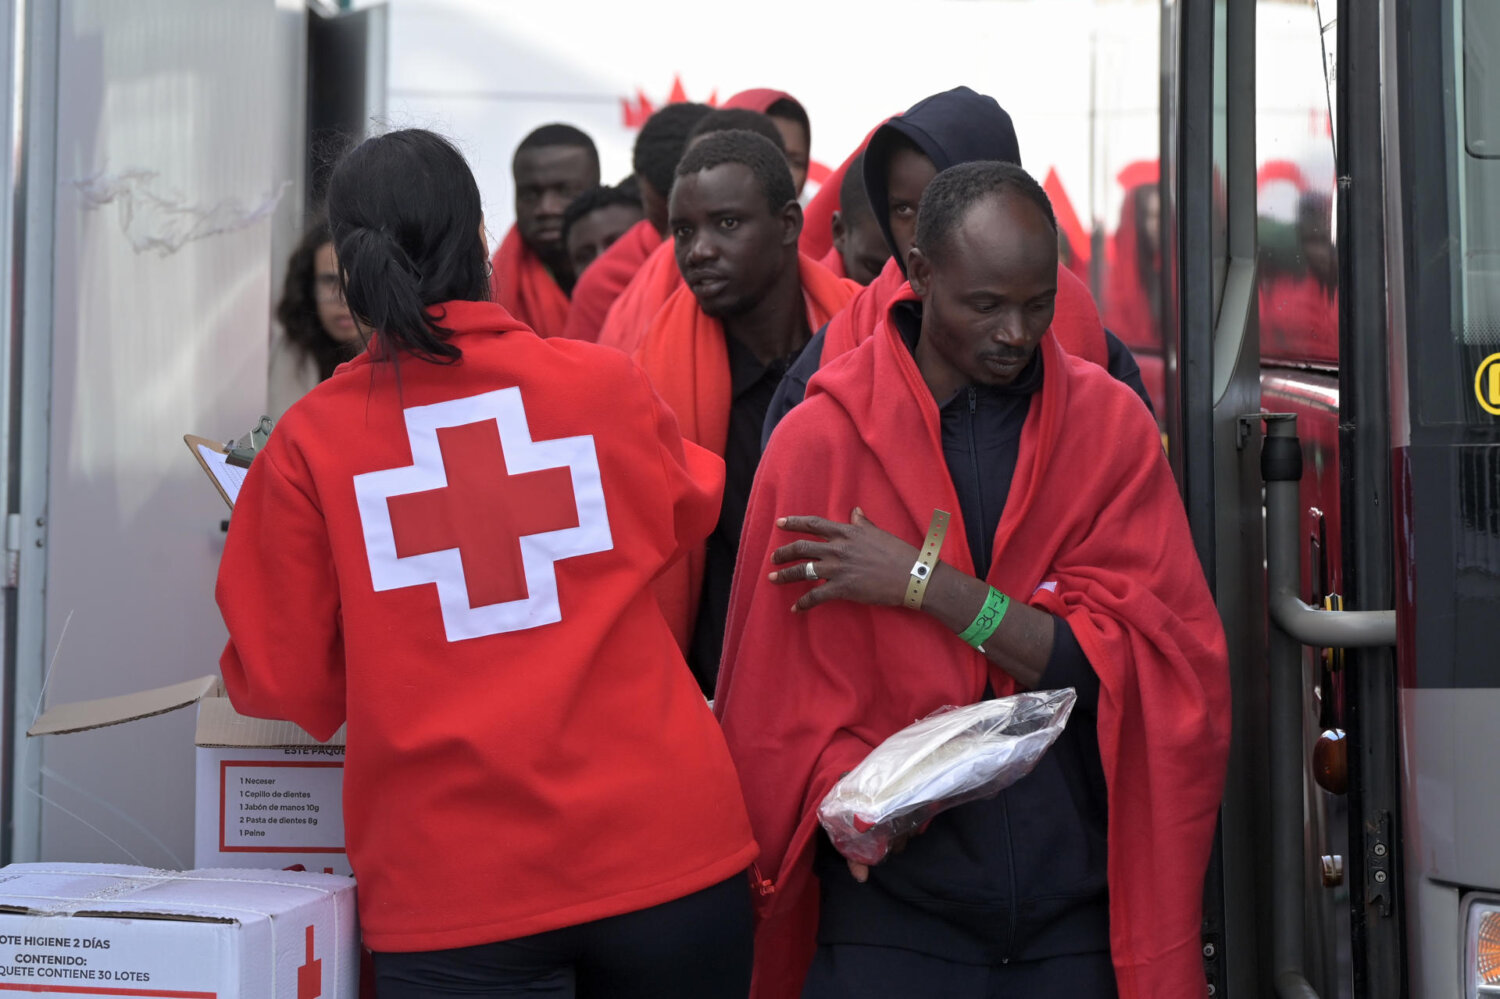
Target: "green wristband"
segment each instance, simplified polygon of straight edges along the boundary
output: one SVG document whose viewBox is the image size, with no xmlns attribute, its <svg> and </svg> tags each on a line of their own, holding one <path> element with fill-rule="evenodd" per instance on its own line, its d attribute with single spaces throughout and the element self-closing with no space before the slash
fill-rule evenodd
<svg viewBox="0 0 1500 999">
<path fill-rule="evenodd" d="M 973 622 L 969 626 L 958 638 L 983 653 L 983 644 L 990 639 L 1000 625 L 1008 609 L 1010 602 L 1008 597 L 995 588 L 991 587 L 984 603 Z"/>
</svg>

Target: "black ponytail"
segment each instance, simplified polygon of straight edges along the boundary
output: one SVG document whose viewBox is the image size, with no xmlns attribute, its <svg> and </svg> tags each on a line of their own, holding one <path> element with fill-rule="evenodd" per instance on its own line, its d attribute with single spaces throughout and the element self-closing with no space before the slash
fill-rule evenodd
<svg viewBox="0 0 1500 999">
<path fill-rule="evenodd" d="M 477 185 L 462 155 L 443 138 L 425 130 L 410 129 L 368 139 L 347 153 L 330 177 L 327 203 L 330 228 L 343 279 L 347 303 L 358 320 L 378 332 L 371 351 L 383 361 L 403 352 L 434 363 L 452 363 L 462 355 L 448 340 L 449 331 L 426 312 L 429 306 L 451 300 L 488 301 L 487 261 L 480 232 L 482 209 Z"/>
</svg>

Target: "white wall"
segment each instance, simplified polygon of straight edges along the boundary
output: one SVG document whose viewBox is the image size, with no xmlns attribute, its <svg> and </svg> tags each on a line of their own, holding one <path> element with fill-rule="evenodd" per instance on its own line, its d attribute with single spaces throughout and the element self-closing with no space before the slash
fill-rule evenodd
<svg viewBox="0 0 1500 999">
<path fill-rule="evenodd" d="M 277 132 L 290 124 L 275 52 L 279 16 L 303 16 L 300 3 L 278 12 L 276 0 L 69 0 L 60 5 L 51 451 L 46 620 L 49 704 L 120 694 L 214 672 L 225 635 L 212 595 L 226 511 L 180 440 L 185 432 L 227 436 L 247 429 L 264 409 L 272 255 L 270 209 L 291 190 Z M 29 805 L 41 800 L 40 829 L 17 828 L 16 858 L 122 861 L 169 867 L 192 864 L 193 717 L 190 711 L 87 734 L 32 740 L 21 748 L 35 783 L 16 792 Z M 20 670 L 43 670 L 44 663 L 22 662 Z"/>
</svg>

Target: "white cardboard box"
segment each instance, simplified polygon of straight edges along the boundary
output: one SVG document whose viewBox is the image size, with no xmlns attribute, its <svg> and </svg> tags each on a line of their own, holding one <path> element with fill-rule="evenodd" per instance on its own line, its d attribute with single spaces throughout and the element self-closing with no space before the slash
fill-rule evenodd
<svg viewBox="0 0 1500 999">
<path fill-rule="evenodd" d="M 348 878 L 318 874 L 257 870 L 203 870 L 173 872 L 118 865 L 42 863 L 13 865 L 0 869 L 0 993 L 121 999 L 170 996 L 182 999 L 355 999 L 358 991 L 359 953 L 353 882 Z"/>
<path fill-rule="evenodd" d="M 299 864 L 309 871 L 348 875 L 352 873 L 345 851 L 342 803 L 344 750 L 342 730 L 330 743 L 320 743 L 291 723 L 253 719 L 237 714 L 225 697 L 207 697 L 200 702 L 196 738 L 195 866 L 242 866 L 283 868 Z"/>
<path fill-rule="evenodd" d="M 28 731 L 28 735 L 60 734 L 117 724 L 198 704 L 194 863 L 198 868 L 245 867 L 280 869 L 297 866 L 309 871 L 345 875 L 352 873 L 344 848 L 342 801 L 344 730 L 322 744 L 292 723 L 249 718 L 234 711 L 215 677 L 205 677 L 172 686 L 94 701 L 66 704 L 49 709 Z"/>
</svg>

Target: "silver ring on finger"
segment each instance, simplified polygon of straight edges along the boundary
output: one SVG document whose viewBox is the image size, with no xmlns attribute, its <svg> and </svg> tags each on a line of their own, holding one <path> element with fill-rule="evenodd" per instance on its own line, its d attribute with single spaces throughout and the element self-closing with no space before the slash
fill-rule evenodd
<svg viewBox="0 0 1500 999">
<path fill-rule="evenodd" d="M 818 579 L 815 562 L 810 561 L 805 564 L 806 579 L 809 581 L 813 581 Z"/>
</svg>

